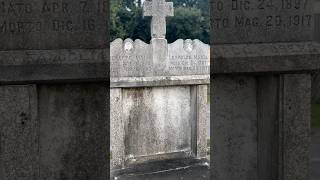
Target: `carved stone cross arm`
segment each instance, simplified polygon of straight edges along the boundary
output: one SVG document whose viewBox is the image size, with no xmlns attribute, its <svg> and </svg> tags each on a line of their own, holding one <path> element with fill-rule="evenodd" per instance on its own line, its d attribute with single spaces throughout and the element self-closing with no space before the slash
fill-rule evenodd
<svg viewBox="0 0 320 180">
<path fill-rule="evenodd" d="M 152 16 L 151 27 L 151 34 L 152 38 L 165 38 L 166 32 L 166 16 L 172 16 L 174 15 L 173 4 L 172 2 L 167 2 L 164 0 L 154 0 L 150 1 L 145 1 L 143 5 L 143 11 L 144 9 L 143 15 L 146 16 Z"/>
</svg>

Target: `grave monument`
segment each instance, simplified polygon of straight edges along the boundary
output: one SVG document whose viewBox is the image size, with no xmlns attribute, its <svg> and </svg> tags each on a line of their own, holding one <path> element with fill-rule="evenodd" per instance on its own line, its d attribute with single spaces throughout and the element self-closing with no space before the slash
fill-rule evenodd
<svg viewBox="0 0 320 180">
<path fill-rule="evenodd" d="M 211 1 L 211 26 L 212 30 L 211 41 L 211 88 L 213 96 L 211 100 L 211 135 L 212 139 L 211 154 L 211 180 L 309 180 L 310 119 L 311 83 L 311 71 L 320 69 L 320 45 L 314 41 L 314 16 L 313 11 L 314 1 L 304 0 L 281 0 L 277 1 L 265 0 L 260 1 L 248 0 L 234 0 L 230 1 L 215 0 Z"/>
<path fill-rule="evenodd" d="M 208 118 L 206 114 L 208 85 L 210 80 L 209 73 L 209 62 L 210 46 L 198 40 L 184 40 L 180 39 L 169 45 L 165 39 L 166 29 L 166 16 L 173 16 L 173 4 L 164 0 L 144 1 L 144 16 L 152 16 L 151 27 L 151 34 L 152 38 L 150 44 L 144 42 L 140 40 L 123 39 L 116 39 L 111 44 L 110 74 L 111 78 L 110 86 L 111 124 L 111 168 L 113 172 L 131 167 L 147 161 L 172 159 L 177 158 L 204 158 L 207 154 L 207 136 Z"/>
<path fill-rule="evenodd" d="M 109 102 L 107 77 L 108 77 L 109 42 L 108 37 L 108 0 L 71 0 L 67 1 L 41 0 L 20 0 L 18 1 L 2 1 L 0 7 L 0 125 L 0 180 L 7 180 L 19 179 L 28 180 L 59 180 L 64 179 L 73 180 L 92 179 L 96 180 L 109 179 L 108 163 L 108 137 L 109 127 L 107 121 L 109 115 L 106 104 Z"/>
</svg>

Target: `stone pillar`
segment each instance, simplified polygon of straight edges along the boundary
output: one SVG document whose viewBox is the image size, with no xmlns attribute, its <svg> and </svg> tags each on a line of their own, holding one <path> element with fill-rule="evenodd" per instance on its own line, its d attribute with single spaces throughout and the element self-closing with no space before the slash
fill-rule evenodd
<svg viewBox="0 0 320 180">
<path fill-rule="evenodd" d="M 230 77 L 224 76 L 214 78 L 212 109 L 211 113 L 212 133 L 211 137 L 213 142 L 211 154 L 212 159 L 212 176 L 214 180 L 227 179 L 240 179 L 265 180 L 276 179 L 280 180 L 299 179 L 303 179 L 307 180 L 309 176 L 310 111 L 311 105 L 311 79 L 309 74 L 288 74 L 284 75 L 254 76 L 234 76 Z"/>
<path fill-rule="evenodd" d="M 151 40 L 152 52 L 153 70 L 154 73 L 153 74 L 154 76 L 161 75 L 157 72 L 163 72 L 168 71 L 167 66 L 168 68 L 168 47 L 167 40 L 162 38 L 154 38 Z"/>
<path fill-rule="evenodd" d="M 109 98 L 108 67 L 109 51 L 108 46 L 109 42 L 107 34 L 108 30 L 108 1 L 102 0 L 81 1 L 75 0 L 63 1 L 21 0 L 19 5 L 20 9 L 32 9 L 26 16 L 26 11 L 6 12 L 1 17 L 1 22 L 11 22 L 10 31 L 3 30 L 0 35 L 0 180 L 7 180 L 19 179 L 24 180 L 60 180 L 64 179 L 73 180 L 105 180 L 109 178 L 109 130 L 108 119 L 109 115 L 108 108 Z M 52 11 L 48 8 L 42 7 L 64 7 L 64 11 Z M 28 26 L 19 26 L 27 22 Z"/>
</svg>

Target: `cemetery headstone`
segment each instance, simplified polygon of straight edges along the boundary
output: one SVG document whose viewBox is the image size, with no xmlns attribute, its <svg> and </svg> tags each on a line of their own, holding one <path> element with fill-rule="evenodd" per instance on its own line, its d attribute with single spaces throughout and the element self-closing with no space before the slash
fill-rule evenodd
<svg viewBox="0 0 320 180">
<path fill-rule="evenodd" d="M 169 44 L 165 38 L 166 16 L 173 16 L 173 5 L 169 2 L 153 0 L 144 2 L 144 16 L 152 16 L 152 38 L 150 44 L 137 40 L 125 39 L 116 39 L 111 44 L 110 74 L 111 78 L 110 86 L 111 124 L 111 167 L 114 172 L 123 168 L 125 169 L 134 165 L 148 161 L 157 160 L 163 160 L 181 157 L 186 158 L 206 158 L 208 118 L 207 114 L 207 92 L 209 81 L 209 64 L 210 46 L 198 40 L 178 40 L 173 43 Z"/>
<path fill-rule="evenodd" d="M 0 179 L 6 180 L 19 179 L 33 180 L 56 179 L 107 179 L 109 173 L 108 148 L 108 136 L 109 128 L 106 121 L 108 118 L 107 105 L 109 98 L 107 85 L 108 70 L 107 72 L 109 54 L 108 27 L 108 0 L 72 0 L 68 1 L 40 0 L 21 0 L 19 1 L 2 1 L 0 7 L 0 145 Z"/>
<path fill-rule="evenodd" d="M 267 180 L 274 179 L 280 180 L 299 179 L 308 180 L 309 175 L 310 111 L 311 89 L 311 71 L 319 69 L 320 45 L 313 41 L 314 24 L 313 7 L 313 1 L 303 0 L 264 1 L 242 0 L 223 1 L 213 0 L 211 4 L 212 17 L 211 22 L 211 73 L 212 77 L 211 124 L 211 135 L 212 139 L 211 154 L 211 178 L 215 180 L 235 179 L 239 180 Z"/>
</svg>

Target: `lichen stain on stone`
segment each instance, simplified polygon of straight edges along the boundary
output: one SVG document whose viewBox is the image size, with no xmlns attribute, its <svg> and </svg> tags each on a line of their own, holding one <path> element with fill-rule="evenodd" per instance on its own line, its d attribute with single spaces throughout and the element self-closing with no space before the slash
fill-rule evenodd
<svg viewBox="0 0 320 180">
<path fill-rule="evenodd" d="M 127 123 L 125 126 L 125 151 L 126 157 L 133 158 L 139 156 L 155 155 L 159 152 L 167 153 L 176 152 L 181 150 L 190 149 L 190 141 L 191 129 L 189 120 L 190 108 L 190 87 L 159 87 L 155 88 L 141 88 L 127 89 L 123 90 L 123 100 L 124 104 L 123 109 L 125 116 L 125 120 Z"/>
<path fill-rule="evenodd" d="M 127 91 L 128 98 L 133 99 L 133 105 L 129 112 L 128 127 L 127 132 L 125 136 L 126 155 L 132 154 L 139 155 L 143 155 L 146 153 L 154 152 L 157 149 L 153 149 L 154 145 L 159 143 L 158 140 L 159 139 L 155 125 L 155 115 L 150 107 L 150 104 L 148 104 L 151 89 L 149 88 L 142 89 L 134 89 Z"/>
</svg>

